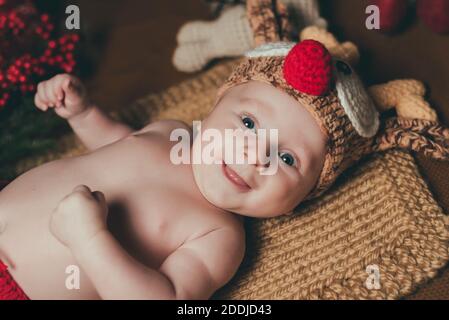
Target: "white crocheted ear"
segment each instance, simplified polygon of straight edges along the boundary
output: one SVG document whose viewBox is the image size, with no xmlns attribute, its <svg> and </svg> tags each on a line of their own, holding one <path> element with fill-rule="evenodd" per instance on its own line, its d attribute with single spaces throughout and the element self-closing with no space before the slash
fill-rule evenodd
<svg viewBox="0 0 449 320">
<path fill-rule="evenodd" d="M 249 58 L 265 57 L 276 56 L 286 56 L 295 45 L 297 43 L 289 42 L 274 42 L 270 43 L 264 44 L 246 53 L 245 56 Z"/>
<path fill-rule="evenodd" d="M 336 88 L 339 100 L 356 131 L 361 136 L 367 138 L 373 137 L 377 132 L 379 128 L 379 114 L 373 102 L 367 92 L 361 80 L 352 68 L 346 63 L 340 60 L 334 60 L 335 69 Z"/>
</svg>

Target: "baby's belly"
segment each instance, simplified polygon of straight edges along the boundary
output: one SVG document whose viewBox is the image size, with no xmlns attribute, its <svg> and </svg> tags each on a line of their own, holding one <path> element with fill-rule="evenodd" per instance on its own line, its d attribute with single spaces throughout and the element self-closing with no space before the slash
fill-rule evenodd
<svg viewBox="0 0 449 320">
<path fill-rule="evenodd" d="M 86 182 L 83 172 L 70 170 L 72 160 L 65 160 L 50 163 L 35 169 L 21 176 L 0 192 L 0 259 L 10 266 L 9 270 L 14 278 L 31 299 L 93 299 L 98 297 L 91 283 L 80 268 L 80 285 L 78 289 L 73 277 L 77 274 L 69 267 L 77 265 L 71 252 L 52 235 L 49 229 L 50 216 L 57 203 L 73 189 L 74 185 Z"/>
</svg>

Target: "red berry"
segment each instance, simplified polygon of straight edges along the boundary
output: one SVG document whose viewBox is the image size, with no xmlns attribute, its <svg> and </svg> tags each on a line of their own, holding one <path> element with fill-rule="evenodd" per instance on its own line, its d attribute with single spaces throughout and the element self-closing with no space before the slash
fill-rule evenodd
<svg viewBox="0 0 449 320">
<path fill-rule="evenodd" d="M 417 0 L 417 14 L 422 20 L 433 32 L 438 33 L 449 33 L 449 0 Z"/>
<path fill-rule="evenodd" d="M 406 16 L 408 7 L 408 0 L 374 0 L 374 4 L 379 7 L 380 13 L 380 31 L 385 32 L 393 32 L 400 28 Z"/>
</svg>

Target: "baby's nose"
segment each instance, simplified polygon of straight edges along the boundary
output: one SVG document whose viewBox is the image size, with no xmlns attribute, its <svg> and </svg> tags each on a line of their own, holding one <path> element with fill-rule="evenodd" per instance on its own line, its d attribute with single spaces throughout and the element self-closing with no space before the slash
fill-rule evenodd
<svg viewBox="0 0 449 320">
<path fill-rule="evenodd" d="M 248 164 L 253 165 L 256 167 L 267 168 L 270 164 L 270 159 L 268 155 L 263 147 L 257 145 L 253 145 L 249 143 L 245 145 L 245 147 L 244 154 Z"/>
</svg>

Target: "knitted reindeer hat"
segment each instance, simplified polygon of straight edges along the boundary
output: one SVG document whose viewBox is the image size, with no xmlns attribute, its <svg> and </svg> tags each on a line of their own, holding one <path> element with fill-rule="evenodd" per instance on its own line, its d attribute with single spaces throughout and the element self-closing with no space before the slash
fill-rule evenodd
<svg viewBox="0 0 449 320">
<path fill-rule="evenodd" d="M 433 158 L 449 160 L 449 130 L 438 124 L 435 113 L 423 99 L 424 89 L 422 84 L 413 80 L 400 80 L 381 86 L 374 87 L 368 92 L 350 65 L 358 60 L 358 49 L 351 43 L 340 44 L 326 31 L 317 27 L 311 27 L 304 31 L 301 38 L 313 38 L 321 41 L 307 39 L 297 43 L 288 41 L 288 25 L 285 8 L 281 4 L 271 0 L 247 0 L 247 13 L 257 48 L 247 53 L 242 63 L 238 65 L 230 77 L 219 91 L 219 97 L 229 88 L 250 81 L 260 81 L 271 85 L 287 93 L 303 105 L 313 116 L 328 139 L 324 166 L 316 185 L 307 199 L 315 198 L 328 189 L 342 172 L 365 155 L 374 152 L 395 148 L 401 148 L 421 152 Z M 395 106 L 399 116 L 381 121 L 380 112 Z M 412 114 L 418 115 L 420 119 L 414 119 Z"/>
</svg>

